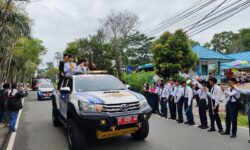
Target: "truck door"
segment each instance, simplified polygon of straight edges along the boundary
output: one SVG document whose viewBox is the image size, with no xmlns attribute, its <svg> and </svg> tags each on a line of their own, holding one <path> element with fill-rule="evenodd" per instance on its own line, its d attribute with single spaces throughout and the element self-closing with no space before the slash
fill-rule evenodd
<svg viewBox="0 0 250 150">
<path fill-rule="evenodd" d="M 72 78 L 65 78 L 63 81 L 61 88 L 62 90 L 64 87 L 68 87 L 70 88 L 70 92 L 68 91 L 66 91 L 60 90 L 59 99 L 60 99 L 59 106 L 59 110 L 64 117 L 65 118 L 67 118 L 67 104 L 70 98 L 70 95 L 72 91 Z"/>
</svg>

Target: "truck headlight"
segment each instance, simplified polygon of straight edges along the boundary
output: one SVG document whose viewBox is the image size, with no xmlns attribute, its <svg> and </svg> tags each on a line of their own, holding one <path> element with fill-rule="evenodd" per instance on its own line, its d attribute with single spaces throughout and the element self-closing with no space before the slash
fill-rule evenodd
<svg viewBox="0 0 250 150">
<path fill-rule="evenodd" d="M 78 101 L 78 106 L 80 111 L 85 112 L 101 112 L 102 110 L 102 105 L 98 104 L 92 104 L 79 100 Z"/>
<path fill-rule="evenodd" d="M 145 100 L 141 100 L 140 103 L 140 108 L 143 108 L 148 107 L 148 102 Z"/>
</svg>

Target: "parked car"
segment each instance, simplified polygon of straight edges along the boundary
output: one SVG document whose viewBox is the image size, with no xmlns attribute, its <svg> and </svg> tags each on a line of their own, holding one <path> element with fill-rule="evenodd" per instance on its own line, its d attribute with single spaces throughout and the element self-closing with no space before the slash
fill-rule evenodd
<svg viewBox="0 0 250 150">
<path fill-rule="evenodd" d="M 149 130 L 149 125 L 148 121 L 151 115 L 151 108 L 148 104 L 147 101 L 143 95 L 130 91 L 120 80 L 113 76 L 109 75 L 87 75 L 73 75 L 63 79 L 60 91 L 55 91 L 52 97 L 52 103 L 53 107 L 52 112 L 53 125 L 56 126 L 63 125 L 67 128 L 68 142 L 70 150 L 85 150 L 87 143 L 87 139 L 102 139 L 129 134 L 136 140 L 143 140 L 148 136 Z"/>
<path fill-rule="evenodd" d="M 37 96 L 38 100 L 41 100 L 47 98 L 47 99 L 51 99 L 52 94 L 54 90 L 54 88 L 52 84 L 48 82 L 47 83 L 43 83 L 39 84 L 39 86 L 37 92 Z"/>
</svg>

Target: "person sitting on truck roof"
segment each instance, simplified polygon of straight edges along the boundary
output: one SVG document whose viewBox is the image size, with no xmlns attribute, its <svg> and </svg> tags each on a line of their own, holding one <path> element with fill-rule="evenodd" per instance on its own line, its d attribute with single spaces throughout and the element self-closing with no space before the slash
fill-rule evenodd
<svg viewBox="0 0 250 150">
<path fill-rule="evenodd" d="M 78 66 L 76 68 L 76 72 L 82 72 L 83 74 L 87 74 L 88 73 L 86 65 L 86 61 L 84 58 L 82 61 L 81 59 L 78 63 Z"/>
<path fill-rule="evenodd" d="M 68 55 L 68 60 L 69 60 L 66 64 L 65 62 L 64 68 L 64 72 L 66 76 L 69 75 L 73 74 L 75 72 L 76 68 L 76 62 L 75 64 L 74 59 L 72 55 Z"/>
</svg>

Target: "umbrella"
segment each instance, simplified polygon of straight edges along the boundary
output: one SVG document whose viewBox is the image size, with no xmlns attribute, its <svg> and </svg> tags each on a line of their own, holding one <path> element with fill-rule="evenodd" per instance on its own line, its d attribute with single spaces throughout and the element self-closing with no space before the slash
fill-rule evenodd
<svg viewBox="0 0 250 150">
<path fill-rule="evenodd" d="M 237 60 L 235 61 L 234 61 L 229 65 L 234 66 L 247 65 L 249 63 L 247 61 Z"/>
</svg>

